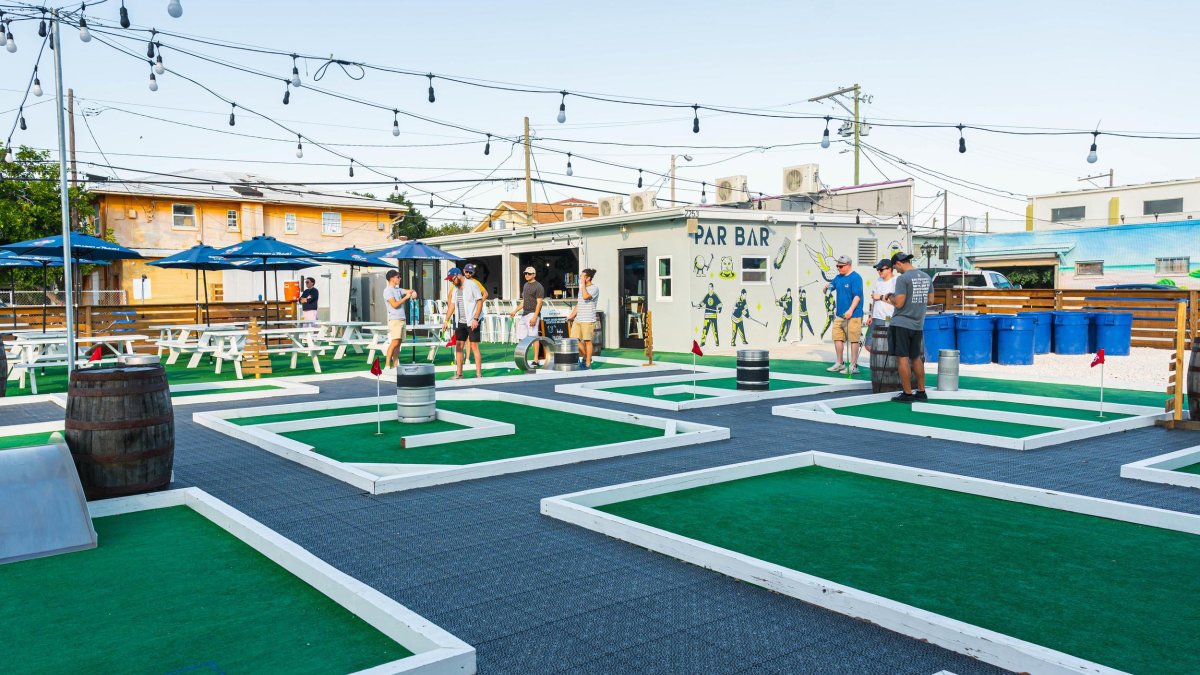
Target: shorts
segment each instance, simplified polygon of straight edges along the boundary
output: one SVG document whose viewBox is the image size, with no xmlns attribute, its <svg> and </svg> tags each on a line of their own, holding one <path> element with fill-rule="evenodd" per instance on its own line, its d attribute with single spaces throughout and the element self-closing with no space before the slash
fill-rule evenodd
<svg viewBox="0 0 1200 675">
<path fill-rule="evenodd" d="M 402 341 L 405 339 L 406 329 L 406 321 L 401 319 L 399 320 L 388 320 L 388 329 L 389 339 Z"/>
<path fill-rule="evenodd" d="M 477 324 L 473 331 L 468 324 L 457 323 L 455 327 L 455 337 L 458 343 L 463 343 L 467 341 L 478 343 L 481 341 L 480 336 L 480 326 Z"/>
<path fill-rule="evenodd" d="M 924 360 L 923 332 L 898 326 L 889 326 L 889 354 L 897 357 Z"/>
<path fill-rule="evenodd" d="M 303 320 L 312 323 L 316 323 L 318 316 L 318 310 L 312 309 L 314 310 L 302 310 Z"/>
<path fill-rule="evenodd" d="M 590 342 L 594 340 L 595 326 L 595 322 L 582 322 L 576 321 L 571 324 L 570 337 L 581 341 Z"/>
<path fill-rule="evenodd" d="M 862 317 L 854 317 L 847 321 L 844 317 L 839 316 L 834 319 L 832 335 L 834 341 L 846 341 L 848 332 L 850 342 L 860 342 L 862 339 Z"/>
<path fill-rule="evenodd" d="M 514 320 L 516 340 L 519 341 L 527 337 L 535 337 L 539 335 L 539 329 L 540 321 L 535 321 L 534 325 L 530 326 L 528 322 L 533 313 L 528 314 L 521 314 Z"/>
</svg>

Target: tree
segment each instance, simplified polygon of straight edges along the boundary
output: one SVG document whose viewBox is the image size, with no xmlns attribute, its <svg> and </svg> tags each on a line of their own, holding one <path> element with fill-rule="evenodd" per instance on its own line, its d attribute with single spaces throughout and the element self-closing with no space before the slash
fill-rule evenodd
<svg viewBox="0 0 1200 675">
<path fill-rule="evenodd" d="M 399 239 L 402 235 L 410 240 L 416 240 L 431 236 L 428 222 L 426 218 L 407 197 L 407 194 L 395 193 L 388 197 L 387 201 L 404 206 L 407 210 L 405 216 L 398 222 L 393 225 L 392 232 L 392 239 Z"/>
</svg>

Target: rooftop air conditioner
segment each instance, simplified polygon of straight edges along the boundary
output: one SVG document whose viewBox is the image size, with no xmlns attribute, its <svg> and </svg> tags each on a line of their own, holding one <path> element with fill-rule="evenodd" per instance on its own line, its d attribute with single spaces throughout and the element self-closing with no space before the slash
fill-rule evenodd
<svg viewBox="0 0 1200 675">
<path fill-rule="evenodd" d="M 742 202 L 749 200 L 746 175 L 719 178 L 715 181 L 716 189 L 716 204 L 724 204 Z"/>
<path fill-rule="evenodd" d="M 820 191 L 819 164 L 806 164 L 785 168 L 783 173 L 784 195 L 790 195 L 816 194 Z"/>
<path fill-rule="evenodd" d="M 656 199 L 657 191 L 642 191 L 629 194 L 630 206 L 631 213 L 638 213 L 653 210 L 657 208 Z"/>
<path fill-rule="evenodd" d="M 571 222 L 583 219 L 583 207 L 570 207 L 564 209 L 563 218 L 563 222 Z"/>
<path fill-rule="evenodd" d="M 623 197 L 619 196 L 611 196 L 609 197 L 604 197 L 599 200 L 599 215 L 602 217 L 616 215 L 623 213 Z"/>
<path fill-rule="evenodd" d="M 491 230 L 504 230 L 507 224 L 505 219 L 496 219 L 491 221 Z"/>
</svg>

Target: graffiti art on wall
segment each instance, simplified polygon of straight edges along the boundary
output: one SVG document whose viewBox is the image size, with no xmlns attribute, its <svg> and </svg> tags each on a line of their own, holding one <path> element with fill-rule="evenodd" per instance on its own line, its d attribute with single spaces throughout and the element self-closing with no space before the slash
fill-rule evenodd
<svg viewBox="0 0 1200 675">
<path fill-rule="evenodd" d="M 726 280 L 731 280 L 736 279 L 736 273 L 733 268 L 733 256 L 722 256 L 720 260 L 720 271 L 718 274 L 719 277 Z"/>
<path fill-rule="evenodd" d="M 830 282 L 835 274 L 833 248 L 825 238 L 824 234 L 820 234 L 820 240 L 819 247 L 815 249 L 811 246 L 805 245 L 810 257 L 817 265 L 822 279 L 826 282 Z"/>
<path fill-rule="evenodd" d="M 709 283 L 707 293 L 699 304 L 693 303 L 693 307 L 703 310 L 700 345 L 704 347 L 710 331 L 712 332 L 716 346 L 720 345 L 719 335 L 717 325 L 717 318 L 723 306 L 721 301 L 716 292 L 713 284 Z"/>
<path fill-rule="evenodd" d="M 696 256 L 693 261 L 694 275 L 699 278 L 703 278 L 707 276 L 709 270 L 714 260 L 715 255 L 710 253 L 706 262 L 701 254 Z"/>
<path fill-rule="evenodd" d="M 781 343 L 786 340 L 790 331 L 792 321 L 793 305 L 793 300 L 791 294 L 791 289 L 787 288 L 782 296 L 776 298 L 775 303 L 782 311 L 781 319 L 777 341 Z M 803 330 L 801 326 L 801 339 Z"/>
<path fill-rule="evenodd" d="M 788 254 L 792 242 L 790 238 L 784 237 L 776 253 L 773 263 L 774 268 L 777 270 L 781 270 Z"/>
</svg>

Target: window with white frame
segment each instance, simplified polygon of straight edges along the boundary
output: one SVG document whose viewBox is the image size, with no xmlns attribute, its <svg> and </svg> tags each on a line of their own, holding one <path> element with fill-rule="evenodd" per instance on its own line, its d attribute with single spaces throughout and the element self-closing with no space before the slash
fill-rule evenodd
<svg viewBox="0 0 1200 675">
<path fill-rule="evenodd" d="M 671 301 L 673 298 L 673 262 L 671 256 L 658 256 L 656 260 L 657 293 L 656 300 L 663 301 Z"/>
<path fill-rule="evenodd" d="M 296 214 L 290 213 L 286 213 L 284 216 L 284 230 L 285 234 L 298 234 L 298 231 Z"/>
<path fill-rule="evenodd" d="M 227 231 L 239 231 L 238 211 L 233 209 L 227 210 Z"/>
<path fill-rule="evenodd" d="M 1143 203 L 1143 215 L 1153 215 L 1175 213 L 1181 213 L 1183 210 L 1183 198 L 1175 198 L 1173 199 L 1145 200 Z"/>
<path fill-rule="evenodd" d="M 337 212 L 322 212 L 322 233 L 325 235 L 340 235 L 342 232 L 342 221 L 341 214 Z"/>
<path fill-rule="evenodd" d="M 1051 222 L 1079 221 L 1085 219 L 1086 209 L 1085 205 L 1072 207 L 1051 208 Z"/>
<path fill-rule="evenodd" d="M 196 207 L 192 204 L 172 204 L 172 213 L 173 217 L 172 224 L 173 229 L 183 229 L 192 230 L 196 229 Z"/>
<path fill-rule="evenodd" d="M 1104 261 L 1077 261 L 1075 265 L 1075 276 L 1079 277 L 1088 276 L 1104 276 Z"/>
<path fill-rule="evenodd" d="M 1165 257 L 1165 258 L 1155 258 L 1155 274 L 1160 275 L 1188 275 L 1190 267 L 1190 257 Z"/>
<path fill-rule="evenodd" d="M 768 263 L 766 257 L 752 256 L 742 256 L 741 261 L 741 277 L 742 283 L 768 283 Z"/>
</svg>

